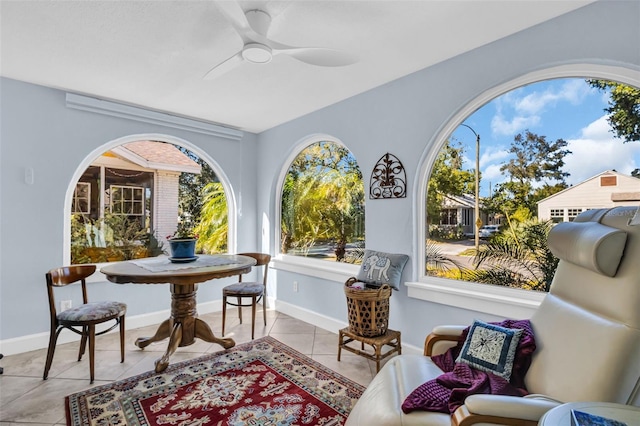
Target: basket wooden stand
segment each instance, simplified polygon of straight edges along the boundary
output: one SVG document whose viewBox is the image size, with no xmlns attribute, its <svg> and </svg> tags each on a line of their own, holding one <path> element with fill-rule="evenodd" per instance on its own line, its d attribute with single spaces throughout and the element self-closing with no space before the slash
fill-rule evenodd
<svg viewBox="0 0 640 426">
<path fill-rule="evenodd" d="M 401 332 L 388 329 L 389 311 L 389 301 L 392 290 L 390 286 L 385 284 L 378 289 L 355 289 L 351 287 L 357 280 L 354 276 L 345 282 L 344 290 L 347 300 L 349 326 L 339 331 L 338 361 L 340 361 L 341 351 L 343 349 L 372 360 L 376 362 L 377 372 L 380 368 L 380 360 L 385 358 L 396 352 L 401 355 Z M 346 345 L 354 340 L 361 342 L 361 350 Z M 364 350 L 365 343 L 373 347 L 373 354 L 369 353 Z M 386 345 L 391 346 L 390 350 L 383 354 L 381 348 Z"/>
</svg>

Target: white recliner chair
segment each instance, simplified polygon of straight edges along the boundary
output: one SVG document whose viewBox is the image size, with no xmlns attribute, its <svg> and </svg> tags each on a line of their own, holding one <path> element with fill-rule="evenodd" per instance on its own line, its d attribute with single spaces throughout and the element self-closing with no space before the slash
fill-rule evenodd
<svg viewBox="0 0 640 426">
<path fill-rule="evenodd" d="M 349 415 L 346 425 L 460 425 L 535 425 L 546 411 L 564 402 L 595 401 L 640 405 L 640 209 L 633 207 L 618 207 L 611 209 L 588 210 L 579 215 L 574 222 L 558 224 L 549 234 L 549 246 L 560 261 L 549 292 L 531 319 L 537 347 L 524 381 L 530 394 L 525 397 L 489 395 L 472 395 L 451 415 L 433 412 L 420 411 L 404 414 L 400 408 L 404 400 L 417 386 L 443 373 L 428 357 L 443 352 L 457 342 L 461 332 L 468 325 L 436 327 L 425 342 L 425 356 L 403 355 L 391 359 L 375 377 Z"/>
</svg>

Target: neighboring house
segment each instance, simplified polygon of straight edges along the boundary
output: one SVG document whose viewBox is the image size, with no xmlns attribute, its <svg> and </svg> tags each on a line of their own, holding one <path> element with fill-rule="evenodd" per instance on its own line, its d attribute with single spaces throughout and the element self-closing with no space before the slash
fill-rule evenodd
<svg viewBox="0 0 640 426">
<path fill-rule="evenodd" d="M 440 225 L 445 226 L 462 226 L 462 230 L 465 235 L 474 235 L 475 211 L 475 197 L 470 194 L 457 195 L 445 195 L 443 200 L 441 212 Z M 488 215 L 483 210 L 483 203 L 480 199 L 480 217 L 483 224 L 500 224 L 500 218 Z"/>
<path fill-rule="evenodd" d="M 93 220 L 104 217 L 106 213 L 127 216 L 129 220 L 140 220 L 142 227 L 157 234 L 160 240 L 173 233 L 177 227 L 178 213 L 179 179 L 181 173 L 200 174 L 201 166 L 183 153 L 173 145 L 164 142 L 148 141 L 136 141 L 119 146 L 107 152 L 94 161 L 87 169 L 77 183 L 72 204 L 72 213 L 78 213 Z M 99 246 L 105 242 L 98 241 Z"/>
<path fill-rule="evenodd" d="M 538 219 L 543 220 L 552 220 L 556 222 L 572 221 L 579 214 L 585 210 L 620 206 L 624 205 L 631 206 L 640 206 L 640 179 L 613 171 L 607 170 L 595 176 L 546 198 L 538 202 Z"/>
</svg>

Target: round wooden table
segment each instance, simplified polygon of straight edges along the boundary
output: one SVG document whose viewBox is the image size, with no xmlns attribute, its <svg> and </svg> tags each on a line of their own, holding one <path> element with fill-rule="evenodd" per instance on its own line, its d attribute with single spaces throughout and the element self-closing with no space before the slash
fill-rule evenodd
<svg viewBox="0 0 640 426">
<path fill-rule="evenodd" d="M 225 277 L 248 273 L 257 261 L 249 256 L 233 255 L 200 255 L 194 263 L 172 264 L 167 257 L 161 257 L 114 263 L 103 267 L 100 271 L 112 282 L 120 284 L 132 283 L 137 284 L 170 284 L 171 298 L 171 317 L 162 322 L 153 336 L 137 338 L 135 345 L 142 349 L 154 342 L 169 338 L 167 350 L 155 363 L 155 371 L 160 372 L 165 370 L 169 364 L 170 357 L 177 348 L 193 344 L 197 338 L 220 345 L 227 349 L 235 345 L 233 339 L 216 338 L 208 324 L 197 317 L 197 309 L 196 296 L 198 283 Z"/>
</svg>

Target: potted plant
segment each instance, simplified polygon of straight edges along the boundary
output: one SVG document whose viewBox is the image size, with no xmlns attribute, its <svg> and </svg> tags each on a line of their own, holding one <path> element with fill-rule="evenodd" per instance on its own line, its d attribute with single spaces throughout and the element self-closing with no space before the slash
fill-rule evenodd
<svg viewBox="0 0 640 426">
<path fill-rule="evenodd" d="M 195 248 L 198 235 L 193 232 L 193 227 L 190 221 L 183 219 L 178 224 L 177 230 L 173 234 L 168 236 L 167 240 L 169 243 L 172 257 L 169 260 L 180 262 L 184 262 L 193 261 L 197 259 L 195 255 Z"/>
</svg>

